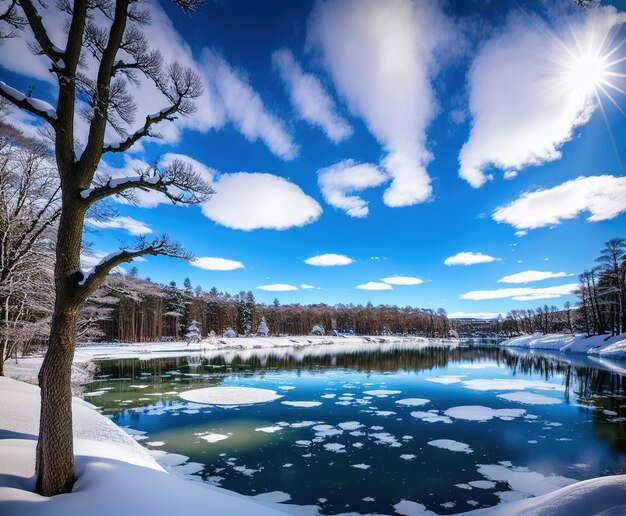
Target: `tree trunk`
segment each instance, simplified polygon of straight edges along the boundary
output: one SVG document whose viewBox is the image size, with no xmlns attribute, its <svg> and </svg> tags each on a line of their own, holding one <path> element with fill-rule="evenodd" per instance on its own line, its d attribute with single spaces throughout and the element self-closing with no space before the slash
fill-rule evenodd
<svg viewBox="0 0 626 516">
<path fill-rule="evenodd" d="M 39 434 L 36 459 L 37 492 L 45 496 L 51 496 L 70 491 L 74 482 L 73 461 L 73 453 L 71 373 L 77 330 L 76 323 L 80 303 L 77 298 L 84 211 L 73 204 L 71 199 L 73 192 L 64 192 L 64 200 L 59 225 L 56 253 L 55 274 L 56 299 L 51 324 L 51 332 L 48 348 L 39 375 L 39 385 L 41 389 L 41 410 Z"/>
<path fill-rule="evenodd" d="M 49 346 L 39 376 L 41 391 L 41 409 L 39 439 L 37 447 L 37 491 L 45 497 L 71 491 L 74 480 L 73 465 L 73 451 L 71 375 L 71 367 L 74 351 L 77 309 L 63 304 L 57 305 L 53 318 Z"/>
</svg>

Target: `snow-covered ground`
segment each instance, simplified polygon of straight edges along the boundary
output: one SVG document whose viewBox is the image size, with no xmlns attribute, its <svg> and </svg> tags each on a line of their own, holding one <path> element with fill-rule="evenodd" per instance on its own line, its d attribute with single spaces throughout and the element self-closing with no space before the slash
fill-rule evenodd
<svg viewBox="0 0 626 516">
<path fill-rule="evenodd" d="M 612 337 L 608 335 L 596 335 L 588 337 L 583 334 L 549 334 L 545 335 L 541 334 L 535 334 L 531 335 L 524 335 L 503 341 L 499 346 L 526 348 L 530 349 L 545 350 L 576 353 L 585 353 L 596 356 L 607 358 L 626 358 L 626 334 L 617 335 Z"/>
</svg>

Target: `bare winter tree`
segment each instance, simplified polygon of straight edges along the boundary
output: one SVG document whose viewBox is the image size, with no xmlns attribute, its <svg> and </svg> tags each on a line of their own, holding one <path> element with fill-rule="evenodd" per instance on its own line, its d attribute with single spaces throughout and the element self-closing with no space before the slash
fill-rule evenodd
<svg viewBox="0 0 626 516">
<path fill-rule="evenodd" d="M 53 41 L 40 10 L 43 5 L 29 0 L 17 0 L 20 11 L 11 16 L 24 19 L 34 38 L 31 47 L 35 53 L 50 61 L 50 70 L 59 86 L 55 107 L 0 82 L 0 95 L 19 108 L 41 119 L 47 126 L 54 143 L 54 155 L 61 191 L 61 208 L 55 256 L 55 302 L 48 348 L 39 376 L 42 404 L 36 461 L 37 491 L 48 496 L 70 491 L 74 481 L 70 376 L 76 338 L 77 316 L 83 303 L 99 286 L 109 272 L 122 263 L 147 254 L 189 258 L 189 254 L 164 235 L 150 242 L 143 240 L 106 258 L 85 275 L 81 272 L 80 255 L 85 215 L 94 204 L 115 195 L 123 195 L 138 189 L 159 191 L 175 203 L 196 203 L 207 199 L 212 192 L 210 186 L 189 166 L 179 162 L 139 172 L 122 180 L 94 181 L 100 162 L 104 154 L 124 152 L 142 138 L 159 136 L 153 131 L 159 123 L 191 114 L 194 110 L 194 99 L 201 95 L 201 81 L 195 72 L 176 63 L 164 63 L 160 53 L 151 49 L 143 30 L 149 23 L 149 15 L 142 2 L 135 0 L 58 0 L 55 6 L 67 15 L 66 31 L 67 39 L 63 49 Z M 127 89 L 128 82 L 150 81 L 162 95 L 165 106 L 155 114 L 146 116 L 138 128 L 125 129 L 134 123 L 136 106 Z M 88 123 L 88 134 L 83 146 L 74 131 L 79 116 Z M 119 143 L 107 143 L 104 136 L 109 127 L 123 137 Z M 197 6 L 199 0 L 175 0 L 186 11 Z M 18 31 L 20 24 L 8 26 Z"/>
<path fill-rule="evenodd" d="M 60 188 L 57 173 L 48 148 L 40 142 L 26 137 L 18 129 L 0 122 L 0 375 L 3 375 L 3 362 L 20 346 L 27 346 L 32 339 L 39 338 L 49 322 L 53 304 L 50 298 L 52 272 L 54 263 L 53 245 L 56 234 L 56 225 L 60 212 Z"/>
</svg>

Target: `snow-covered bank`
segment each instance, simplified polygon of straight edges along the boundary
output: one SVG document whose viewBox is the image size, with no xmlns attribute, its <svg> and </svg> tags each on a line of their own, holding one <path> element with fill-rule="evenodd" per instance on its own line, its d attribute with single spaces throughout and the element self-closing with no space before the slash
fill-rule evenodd
<svg viewBox="0 0 626 516">
<path fill-rule="evenodd" d="M 44 355 L 34 355 L 31 356 L 19 358 L 17 362 L 13 359 L 7 360 L 4 364 L 4 375 L 10 378 L 35 385 L 38 385 L 38 374 L 43 362 Z M 83 393 L 83 385 L 90 382 L 96 372 L 96 367 L 92 360 L 91 356 L 76 351 L 73 361 L 71 375 L 72 394 L 79 395 Z"/>
<path fill-rule="evenodd" d="M 548 334 L 544 335 L 540 334 L 534 334 L 517 337 L 501 342 L 499 346 L 525 348 L 536 350 L 546 350 L 576 353 L 584 353 L 606 358 L 613 358 L 626 359 L 626 334 L 622 334 L 611 337 L 607 335 L 595 335 L 588 337 L 583 334 Z"/>
<path fill-rule="evenodd" d="M 603 515 L 608 516 L 626 514 L 626 475 L 618 475 L 591 479 L 575 483 L 544 495 L 536 497 L 498 505 L 493 507 L 472 511 L 466 514 L 479 516 L 539 516 Z"/>
<path fill-rule="evenodd" d="M 284 508 L 275 503 L 263 503 L 235 493 L 199 482 L 191 482 L 166 472 L 147 451 L 122 430 L 96 411 L 90 404 L 74 398 L 73 411 L 77 481 L 72 493 L 49 498 L 42 497 L 32 492 L 35 486 L 34 467 L 39 414 L 39 391 L 37 387 L 0 376 L 0 514 L 23 515 L 57 515 L 83 514 L 96 515 L 127 514 L 135 516 L 146 514 L 206 514 L 208 510 L 221 515 L 241 515 L 245 514 L 266 515 L 284 514 L 300 509 L 296 506 Z"/>
<path fill-rule="evenodd" d="M 239 337 L 235 338 L 219 337 L 208 338 L 196 343 L 188 344 L 180 341 L 170 342 L 97 344 L 81 345 L 78 349 L 82 355 L 95 359 L 126 358 L 144 357 L 152 358 L 170 357 L 203 354 L 209 354 L 213 352 L 233 351 L 242 352 L 254 350 L 290 349 L 305 349 L 331 346 L 340 349 L 350 349 L 358 345 L 362 350 L 366 346 L 371 347 L 399 343 L 423 345 L 434 342 L 427 339 L 418 337 L 411 337 L 349 336 L 345 337 L 329 336 L 312 336 L 304 336 L 284 337 L 280 336 L 266 337 Z"/>
</svg>

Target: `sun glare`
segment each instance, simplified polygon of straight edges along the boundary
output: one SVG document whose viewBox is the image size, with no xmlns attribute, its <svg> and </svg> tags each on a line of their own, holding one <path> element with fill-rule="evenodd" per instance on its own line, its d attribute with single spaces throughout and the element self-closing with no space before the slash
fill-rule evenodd
<svg viewBox="0 0 626 516">
<path fill-rule="evenodd" d="M 609 67 L 605 57 L 596 53 L 589 52 L 583 53 L 573 58 L 569 77 L 572 87 L 585 95 L 592 95 L 596 93 L 601 84 L 609 79 Z"/>
</svg>

